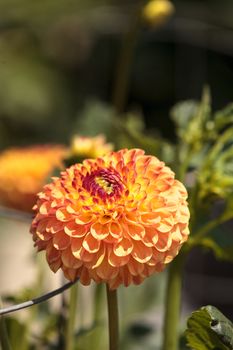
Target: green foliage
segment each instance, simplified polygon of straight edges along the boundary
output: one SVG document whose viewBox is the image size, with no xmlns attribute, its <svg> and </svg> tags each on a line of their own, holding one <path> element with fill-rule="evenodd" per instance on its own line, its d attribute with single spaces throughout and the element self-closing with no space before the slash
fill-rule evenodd
<svg viewBox="0 0 233 350">
<path fill-rule="evenodd" d="M 6 325 L 9 337 L 11 348 L 13 350 L 29 350 L 30 348 L 28 340 L 28 330 L 26 324 L 19 321 L 16 318 L 12 317 L 7 317 L 6 320 Z"/>
<path fill-rule="evenodd" d="M 114 139 L 115 130 L 114 127 L 114 113 L 112 108 L 106 104 L 100 102 L 95 100 L 93 100 L 88 102 L 85 106 L 83 110 L 78 116 L 78 118 L 74 130 L 75 133 L 86 136 L 94 136 L 99 134 L 103 134 L 111 140 Z"/>
<path fill-rule="evenodd" d="M 217 259 L 225 260 L 233 262 L 233 245 L 229 246 L 223 246 L 215 241 L 213 238 L 209 237 L 205 237 L 199 241 L 199 243 L 204 249 L 211 250 L 214 254 Z"/>
<path fill-rule="evenodd" d="M 169 164 L 174 157 L 174 149 L 170 143 L 158 135 L 147 135 L 143 118 L 140 114 L 134 113 L 130 113 L 123 115 L 116 115 L 114 109 L 108 105 L 94 100 L 88 103 L 84 108 L 82 112 L 78 117 L 74 131 L 78 134 L 90 136 L 94 136 L 100 134 L 106 135 L 109 140 L 115 144 L 117 149 L 124 148 L 143 148 L 147 154 L 153 154 L 162 159 Z"/>
<path fill-rule="evenodd" d="M 115 123 L 116 127 L 118 127 L 118 140 L 119 148 L 126 147 L 130 148 L 135 147 L 144 149 L 147 154 L 152 154 L 164 160 L 165 162 L 170 163 L 174 156 L 174 150 L 169 142 L 163 139 L 160 135 L 156 134 L 149 135 L 146 131 L 144 122 L 142 116 L 138 114 L 133 113 L 129 113 L 129 114 L 122 116 L 120 120 L 116 120 Z"/>
<path fill-rule="evenodd" d="M 228 319 L 216 308 L 212 306 L 206 306 L 197 311 L 193 312 L 187 323 L 188 328 L 185 333 L 188 345 L 191 349 L 196 350 L 233 350 L 233 326 L 232 322 Z"/>
<path fill-rule="evenodd" d="M 183 146 L 187 146 L 191 148 L 193 152 L 199 151 L 202 147 L 204 142 L 212 138 L 213 127 L 212 123 L 209 122 L 211 113 L 210 100 L 209 90 L 206 88 L 203 93 L 202 100 L 200 103 L 191 100 L 187 101 L 181 102 L 174 106 L 171 111 L 171 116 L 175 123 L 177 128 L 177 134 Z"/>
</svg>

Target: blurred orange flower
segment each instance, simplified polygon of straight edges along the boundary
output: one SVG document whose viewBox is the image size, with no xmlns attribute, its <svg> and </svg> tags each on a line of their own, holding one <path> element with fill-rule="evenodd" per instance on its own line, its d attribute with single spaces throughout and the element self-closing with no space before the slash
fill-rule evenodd
<svg viewBox="0 0 233 350">
<path fill-rule="evenodd" d="M 4 205 L 13 208 L 25 211 L 32 211 L 32 207 L 36 202 L 36 194 L 41 190 L 47 179 L 51 174 L 54 168 L 58 167 L 62 169 L 62 159 L 66 151 L 64 147 L 59 145 L 43 145 L 39 146 L 34 146 L 22 148 L 14 148 L 3 151 L 0 155 L 0 202 Z"/>
<path fill-rule="evenodd" d="M 160 161 L 156 157 L 144 155 L 144 151 L 137 149 L 129 150 L 125 149 L 117 152 L 112 152 L 103 157 L 93 160 L 88 159 L 81 164 L 74 165 L 61 173 L 61 177 L 54 179 L 52 183 L 45 186 L 42 192 L 38 194 L 38 200 L 35 207 L 36 215 L 31 227 L 31 231 L 36 247 L 40 250 L 45 250 L 48 263 L 51 269 L 55 272 L 61 267 L 67 279 L 72 281 L 79 276 L 82 284 L 87 285 L 93 280 L 98 283 L 106 281 L 111 289 L 116 289 L 121 283 L 128 287 L 131 283 L 139 284 L 147 277 L 156 272 L 160 272 L 177 254 L 181 246 L 187 239 L 189 232 L 188 226 L 189 212 L 186 200 L 187 196 L 186 190 L 180 182 L 174 179 L 174 173 Z"/>
<path fill-rule="evenodd" d="M 109 152 L 113 150 L 113 145 L 110 143 L 106 143 L 106 140 L 104 135 L 98 135 L 94 137 L 87 137 L 77 135 L 73 137 L 71 144 L 70 155 L 72 156 L 76 156 L 84 158 L 96 158 L 104 155 Z"/>
</svg>

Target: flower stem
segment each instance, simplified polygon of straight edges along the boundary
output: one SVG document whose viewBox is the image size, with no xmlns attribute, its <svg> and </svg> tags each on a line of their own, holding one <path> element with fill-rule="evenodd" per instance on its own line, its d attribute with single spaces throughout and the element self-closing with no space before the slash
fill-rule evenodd
<svg viewBox="0 0 233 350">
<path fill-rule="evenodd" d="M 4 350 L 10 350 L 12 349 L 10 344 L 8 335 L 6 325 L 5 320 L 3 316 L 0 316 L 0 341 L 1 349 Z M 0 297 L 0 307 L 2 306 L 2 302 Z"/>
<path fill-rule="evenodd" d="M 109 350 L 118 350 L 119 348 L 119 334 L 118 315 L 118 311 L 117 294 L 117 290 L 110 290 L 107 284 L 106 286 L 107 292 L 108 312 L 109 333 Z"/>
<path fill-rule="evenodd" d="M 168 278 L 166 294 L 165 309 L 164 329 L 163 350 L 178 350 L 178 343 L 179 337 L 178 333 L 179 327 L 179 321 L 181 301 L 182 278 L 182 274 L 184 262 L 185 254 L 181 252 L 171 264 L 168 273 Z"/>
<path fill-rule="evenodd" d="M 74 335 L 75 323 L 77 304 L 78 285 L 77 283 L 73 285 L 70 290 L 69 309 L 67 323 L 66 335 L 66 339 L 65 350 L 73 350 L 74 348 Z"/>
<path fill-rule="evenodd" d="M 132 63 L 134 55 L 134 52 L 137 41 L 140 28 L 141 20 L 141 11 L 144 1 L 141 1 L 137 7 L 132 15 L 130 24 L 129 29 L 123 38 L 122 45 L 117 63 L 115 80 L 113 90 L 113 96 L 112 101 L 118 113 L 122 113 L 124 110 L 127 101 L 129 89 L 131 71 L 132 69 Z"/>
</svg>

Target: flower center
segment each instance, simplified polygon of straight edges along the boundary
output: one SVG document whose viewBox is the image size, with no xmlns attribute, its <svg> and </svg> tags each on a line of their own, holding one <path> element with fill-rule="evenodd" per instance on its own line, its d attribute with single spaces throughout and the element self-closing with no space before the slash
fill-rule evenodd
<svg viewBox="0 0 233 350">
<path fill-rule="evenodd" d="M 104 190 L 107 194 L 111 194 L 113 192 L 113 188 L 112 184 L 102 177 L 96 177 L 95 180 L 96 184 L 103 188 Z"/>
<path fill-rule="evenodd" d="M 98 169 L 88 174 L 84 177 L 82 182 L 83 186 L 87 191 L 91 193 L 92 196 L 97 196 L 104 200 L 114 197 L 114 198 L 119 197 L 123 189 L 123 185 L 122 181 L 118 172 L 117 172 L 113 169 Z"/>
</svg>

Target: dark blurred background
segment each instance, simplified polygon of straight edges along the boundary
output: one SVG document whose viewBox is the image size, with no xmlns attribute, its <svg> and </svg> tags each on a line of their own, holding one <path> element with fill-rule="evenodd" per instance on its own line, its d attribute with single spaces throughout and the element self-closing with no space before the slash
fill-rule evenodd
<svg viewBox="0 0 233 350">
<path fill-rule="evenodd" d="M 122 36 L 128 29 L 132 11 L 138 1 L 90 0 L 43 0 L 39 1 L 21 0 L 0 0 L 0 149 L 8 146 L 42 142 L 67 142 L 71 133 L 78 130 L 76 121 L 82 118 L 89 102 L 97 99 L 103 102 L 111 103 L 116 68 Z M 129 94 L 126 109 L 140 108 L 145 118 L 147 128 L 159 128 L 164 136 L 170 138 L 174 137 L 173 126 L 168 117 L 170 107 L 178 100 L 200 98 L 203 85 L 209 84 L 212 95 L 213 108 L 218 109 L 232 100 L 233 90 L 233 42 L 232 38 L 233 28 L 233 4 L 232 0 L 186 1 L 174 1 L 176 12 L 167 23 L 156 29 L 144 24 L 139 34 L 132 66 Z"/>
</svg>

